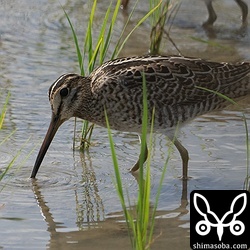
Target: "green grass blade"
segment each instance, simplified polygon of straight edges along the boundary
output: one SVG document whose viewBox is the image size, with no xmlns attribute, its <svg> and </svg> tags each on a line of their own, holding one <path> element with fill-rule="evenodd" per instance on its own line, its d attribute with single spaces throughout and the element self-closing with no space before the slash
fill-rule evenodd
<svg viewBox="0 0 250 250">
<path fill-rule="evenodd" d="M 7 110 L 8 103 L 10 98 L 10 93 L 9 91 L 5 100 L 5 102 L 2 109 L 0 117 L 0 131 L 2 128 L 3 124 Z"/>
<path fill-rule="evenodd" d="M 7 173 L 9 171 L 16 160 L 20 153 L 17 154 L 17 155 L 13 157 L 11 161 L 6 168 L 0 175 L 0 183 L 1 181 Z"/>
<path fill-rule="evenodd" d="M 93 49 L 93 39 L 92 30 L 94 17 L 96 9 L 97 4 L 97 0 L 94 0 L 93 3 L 90 14 L 89 19 L 88 26 L 85 39 L 84 46 L 84 58 L 88 53 L 89 63 L 92 57 Z M 90 73 L 93 65 L 89 64 L 89 69 L 88 67 L 89 73 Z"/>
<path fill-rule="evenodd" d="M 245 129 L 246 141 L 246 172 L 245 185 L 244 183 L 245 189 L 250 189 L 250 168 L 250 151 L 249 138 L 249 134 L 248 129 L 247 120 L 244 113 L 242 111 L 242 116 Z M 213 90 L 202 87 L 196 86 L 196 88 L 204 90 L 215 94 L 219 96 L 232 104 L 238 106 L 236 107 L 240 108 L 239 104 L 230 98 L 225 95 Z"/>
<path fill-rule="evenodd" d="M 112 136 L 110 127 L 106 110 L 104 110 L 105 114 L 106 123 L 108 131 L 108 135 L 110 144 L 112 157 L 115 175 L 115 185 L 121 204 L 124 214 L 128 229 L 129 236 L 130 236 L 131 243 L 133 246 L 133 242 L 132 237 L 130 233 L 130 230 L 131 228 L 134 233 L 135 231 L 134 224 L 132 215 L 129 212 L 126 206 L 125 198 L 122 185 L 122 181 L 119 169 L 119 166 L 118 161 L 116 155 L 114 144 Z"/>
<path fill-rule="evenodd" d="M 104 19 L 103 24 L 101 28 L 98 40 L 99 42 L 100 40 L 102 41 L 100 51 L 100 55 L 99 64 L 102 64 L 106 55 L 106 54 L 110 40 L 112 38 L 110 38 L 112 30 L 109 30 L 108 35 L 107 33 L 106 39 L 104 39 L 106 32 L 107 25 L 109 18 L 110 15 L 112 2 L 111 2 L 106 12 Z"/>
<path fill-rule="evenodd" d="M 112 157 L 114 168 L 116 179 L 117 187 L 119 196 L 121 199 L 123 207 L 125 204 L 124 194 L 123 192 L 121 178 L 120 172 L 118 166 L 118 161 L 116 156 L 114 144 L 109 123 L 107 114 L 105 109 L 105 117 L 108 131 L 108 135 L 111 149 Z"/>
<path fill-rule="evenodd" d="M 150 201 L 151 185 L 151 181 L 150 176 L 151 170 L 150 165 L 151 167 L 151 154 L 153 142 L 154 121 L 155 115 L 155 108 L 153 108 L 151 121 L 151 125 L 149 137 L 149 152 L 146 167 L 146 178 L 145 182 L 146 190 L 144 198 L 145 200 L 145 204 L 147 204 L 145 210 L 145 216 L 147 219 L 144 224 L 144 230 L 146 230 L 143 234 L 147 236 L 147 238 L 145 242 L 145 248 L 149 249 L 151 244 L 154 227 L 155 215 L 152 216 L 151 213 L 150 215 Z M 157 204 L 159 203 L 155 203 L 155 208 L 157 208 Z M 150 217 L 151 215 L 151 220 L 150 222 Z"/>
<path fill-rule="evenodd" d="M 125 44 L 134 31 L 151 15 L 152 15 L 152 13 L 160 7 L 161 3 L 161 2 L 153 8 L 142 18 L 141 18 L 135 26 L 128 34 L 123 40 L 123 41 L 120 45 L 119 41 L 113 53 L 113 55 L 119 55 Z"/>
<path fill-rule="evenodd" d="M 112 18 L 107 35 L 107 37 L 104 45 L 103 50 L 100 56 L 100 63 L 104 63 L 103 62 L 108 50 L 112 36 L 112 34 L 116 20 L 117 20 L 117 16 L 120 8 L 121 2 L 122 1 L 118 0 L 115 7 Z M 114 59 L 114 56 L 112 56 L 111 59 Z"/>
<path fill-rule="evenodd" d="M 129 22 L 131 19 L 136 9 L 136 7 L 138 3 L 139 0 L 136 0 L 136 1 L 131 11 L 123 28 L 120 34 L 120 36 L 113 51 L 111 58 L 116 58 L 118 56 L 120 49 L 119 49 L 121 45 L 122 42 L 121 41 L 123 40 L 124 34 L 129 23 Z"/>
<path fill-rule="evenodd" d="M 173 151 L 173 144 L 168 150 L 167 158 L 163 167 L 163 168 L 159 184 L 157 190 L 155 200 L 155 204 L 152 213 L 151 225 L 149 235 L 150 242 L 152 241 L 154 229 L 155 221 L 155 219 L 157 208 L 159 201 L 160 196 L 163 183 L 164 179 L 166 175 L 168 163 L 169 163 L 170 157 Z"/>
<path fill-rule="evenodd" d="M 250 192 L 250 149 L 249 132 L 247 122 L 247 120 L 244 114 L 243 115 L 244 124 L 245 128 L 246 140 L 246 149 L 247 153 L 246 158 L 246 164 L 247 166 L 246 171 L 246 175 L 244 188 Z"/>
<path fill-rule="evenodd" d="M 167 14 L 169 10 L 169 1 L 165 1 L 167 2 L 161 4 L 161 7 L 157 8 L 155 12 L 151 15 L 152 23 L 152 27 L 150 37 L 151 42 L 150 43 L 150 53 L 153 54 L 159 54 L 160 46 L 164 32 L 164 28 L 167 18 Z"/>
<path fill-rule="evenodd" d="M 197 41 L 201 43 L 207 44 L 208 46 L 220 48 L 224 50 L 231 51 L 232 51 L 232 47 L 227 45 L 223 45 L 219 42 L 217 42 L 214 40 L 207 40 L 197 37 L 191 36 L 190 38 L 195 41 Z"/>
<path fill-rule="evenodd" d="M 220 97 L 226 100 L 235 105 L 239 106 L 235 101 L 223 94 L 217 91 L 216 91 L 206 88 L 198 86 L 195 86 L 196 88 L 207 91 L 219 96 Z"/>
<path fill-rule="evenodd" d="M 62 8 L 67 19 L 71 29 L 74 41 L 76 48 L 77 55 L 78 59 L 79 66 L 81 75 L 85 75 L 84 69 L 83 60 L 82 54 L 80 49 L 78 39 L 75 31 L 71 21 L 68 15 L 64 9 L 63 6 Z"/>
<path fill-rule="evenodd" d="M 30 138 L 28 138 L 12 159 L 10 163 L 9 163 L 5 169 L 0 175 L 0 183 L 2 180 L 10 170 L 13 167 L 14 163 L 15 163 L 22 152 L 22 151 L 30 140 Z M 17 170 L 19 170 L 27 160 L 33 152 L 35 150 L 36 146 L 33 147 L 33 148 L 24 158 L 17 166 Z M 4 185 L 4 187 L 3 185 L 0 191 L 1 192 L 7 184 Z"/>
<path fill-rule="evenodd" d="M 13 131 L 8 135 L 1 141 L 0 140 L 0 145 L 1 145 L 7 141 L 16 131 L 16 129 Z"/>
<path fill-rule="evenodd" d="M 90 59 L 88 67 L 90 72 L 92 72 L 94 68 L 96 60 L 97 57 L 100 50 L 101 45 L 103 42 L 104 41 L 100 38 L 98 41 L 97 45 L 95 46 L 95 50 L 94 50 L 91 58 Z"/>
<path fill-rule="evenodd" d="M 148 113 L 147 92 L 146 81 L 144 72 L 142 73 L 143 83 L 143 87 L 142 85 L 143 93 L 143 111 L 142 124 L 141 147 L 140 163 L 139 174 L 139 189 L 137 209 L 137 218 L 138 232 L 140 240 L 139 244 L 143 244 L 137 249 L 144 249 L 147 243 L 148 218 L 149 214 L 150 198 L 150 176 L 148 179 L 148 172 L 150 175 L 150 167 L 151 166 L 147 165 L 147 172 L 145 181 L 144 179 L 144 174 L 143 161 L 145 157 L 144 155 L 145 153 L 148 128 Z"/>
</svg>

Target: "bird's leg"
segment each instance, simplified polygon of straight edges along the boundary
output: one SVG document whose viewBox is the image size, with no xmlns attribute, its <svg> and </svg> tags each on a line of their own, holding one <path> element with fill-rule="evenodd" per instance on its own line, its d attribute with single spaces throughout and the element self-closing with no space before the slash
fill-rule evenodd
<svg viewBox="0 0 250 250">
<path fill-rule="evenodd" d="M 147 160 L 148 156 L 148 148 L 146 143 L 144 150 L 144 152 L 141 152 L 139 158 L 132 168 L 131 167 L 130 172 L 134 172 L 138 170 L 140 167 L 140 162 L 142 157 L 143 157 L 142 162 L 143 160 L 143 163 Z M 139 138 L 140 140 L 140 137 Z"/>
<path fill-rule="evenodd" d="M 129 2 L 129 0 L 122 0 L 121 3 L 121 7 L 122 9 L 126 9 Z"/>
<path fill-rule="evenodd" d="M 212 0 L 206 0 L 205 3 L 207 7 L 208 13 L 209 15 L 207 21 L 203 23 L 203 27 L 207 27 L 212 26 L 215 21 L 216 21 L 217 17 L 217 16 L 212 5 Z"/>
<path fill-rule="evenodd" d="M 248 10 L 248 5 L 242 0 L 235 0 L 237 4 L 238 4 L 241 9 L 242 13 L 242 26 L 247 26 L 247 22 Z"/>
<path fill-rule="evenodd" d="M 181 156 L 182 160 L 183 167 L 182 172 L 183 170 L 182 174 L 182 178 L 186 180 L 188 179 L 188 165 L 189 155 L 187 150 L 175 137 L 173 141 L 173 142 L 176 147 L 178 150 Z"/>
</svg>

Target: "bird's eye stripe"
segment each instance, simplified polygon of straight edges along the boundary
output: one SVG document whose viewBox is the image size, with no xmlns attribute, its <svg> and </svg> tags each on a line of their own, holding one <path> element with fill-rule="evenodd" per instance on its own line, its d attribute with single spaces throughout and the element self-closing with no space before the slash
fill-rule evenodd
<svg viewBox="0 0 250 250">
<path fill-rule="evenodd" d="M 51 99 L 53 94 L 57 88 L 59 88 L 65 81 L 66 80 L 70 80 L 71 78 L 78 77 L 78 75 L 71 73 L 67 73 L 69 74 L 65 74 L 59 77 L 53 84 L 50 88 L 49 91 L 49 98 Z"/>
<path fill-rule="evenodd" d="M 54 83 L 51 87 L 49 93 L 49 97 L 52 97 L 50 96 L 54 91 L 54 89 L 57 85 L 66 75 L 65 74 L 61 76 L 54 82 Z"/>
</svg>

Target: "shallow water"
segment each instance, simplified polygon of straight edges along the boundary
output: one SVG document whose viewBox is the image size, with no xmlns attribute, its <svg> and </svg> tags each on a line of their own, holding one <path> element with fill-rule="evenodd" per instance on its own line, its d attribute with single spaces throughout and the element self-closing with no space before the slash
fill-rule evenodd
<svg viewBox="0 0 250 250">
<path fill-rule="evenodd" d="M 71 31 L 58 1 L 41 1 L 31 2 L 26 0 L 16 1 L 2 0 L 0 7 L 1 22 L 0 27 L 0 96 L 1 108 L 8 90 L 11 94 L 9 106 L 4 125 L 0 135 L 0 142 L 15 129 L 15 133 L 4 144 L 0 145 L 0 170 L 2 172 L 21 148 L 21 153 L 12 168 L 0 183 L 0 249 L 118 249 L 130 249 L 130 243 L 120 205 L 112 179 L 114 175 L 106 128 L 95 127 L 92 147 L 84 154 L 77 150 L 73 151 L 73 119 L 65 123 L 60 129 L 54 139 L 39 171 L 37 181 L 32 182 L 29 178 L 39 147 L 46 132 L 50 119 L 50 108 L 46 93 L 51 83 L 61 74 L 67 72 L 79 72 Z M 182 129 L 179 137 L 190 153 L 190 179 L 187 184 L 188 192 L 183 194 L 182 183 L 178 177 L 182 174 L 179 155 L 174 149 L 163 185 L 158 208 L 155 232 L 155 241 L 151 249 L 166 249 L 166 245 L 171 249 L 189 249 L 189 206 L 187 200 L 191 191 L 195 189 L 242 189 L 246 175 L 246 161 L 245 130 L 241 111 L 232 106 L 224 110 L 198 118 Z M 184 55 L 224 61 L 250 60 L 249 45 L 249 27 L 244 34 L 239 33 L 240 21 L 240 11 L 233 1 L 217 1 L 214 6 L 219 14 L 212 33 L 213 41 L 219 46 L 211 46 L 211 43 L 203 43 L 192 38 L 207 40 L 211 33 L 204 30 L 201 25 L 207 15 L 203 2 L 198 0 L 185 1 L 181 5 L 170 32 L 172 38 Z M 124 186 L 128 191 L 132 205 L 136 200 L 137 190 L 136 178 L 127 171 L 137 159 L 140 147 L 136 135 L 114 131 L 113 134 Z M 154 145 L 152 157 L 152 207 L 162 170 L 167 157 L 169 143 L 164 135 L 154 135 Z M 88 3 L 75 1 L 60 1 L 72 20 L 80 39 L 82 38 L 86 27 Z M 121 54 L 125 56 L 144 54 L 148 49 L 150 24 L 146 23 L 141 26 L 128 42 Z M 133 27 L 136 22 L 147 10 L 148 5 L 140 1 L 140 10 L 136 11 L 129 26 Z M 176 54 L 177 52 L 172 45 L 164 39 L 162 54 Z M 114 39 L 116 39 L 126 19 L 125 15 L 120 11 Z M 250 109 L 250 98 L 247 98 L 241 103 L 249 125 Z M 98 17 L 102 17 L 108 0 L 98 3 Z M 77 135 L 80 135 L 81 121 L 77 122 Z M 100 23 L 102 18 L 96 18 L 96 28 Z M 25 156 L 34 150 L 25 162 Z"/>
</svg>

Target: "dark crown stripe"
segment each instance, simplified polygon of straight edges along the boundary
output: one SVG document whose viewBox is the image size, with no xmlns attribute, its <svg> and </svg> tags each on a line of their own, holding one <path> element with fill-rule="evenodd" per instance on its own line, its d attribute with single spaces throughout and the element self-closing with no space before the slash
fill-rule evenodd
<svg viewBox="0 0 250 250">
<path fill-rule="evenodd" d="M 58 89 L 67 79 L 71 79 L 71 78 L 76 76 L 76 74 L 70 73 L 66 74 L 64 74 L 59 77 L 51 86 L 49 90 L 49 93 L 48 93 L 50 100 L 56 89 Z"/>
</svg>

